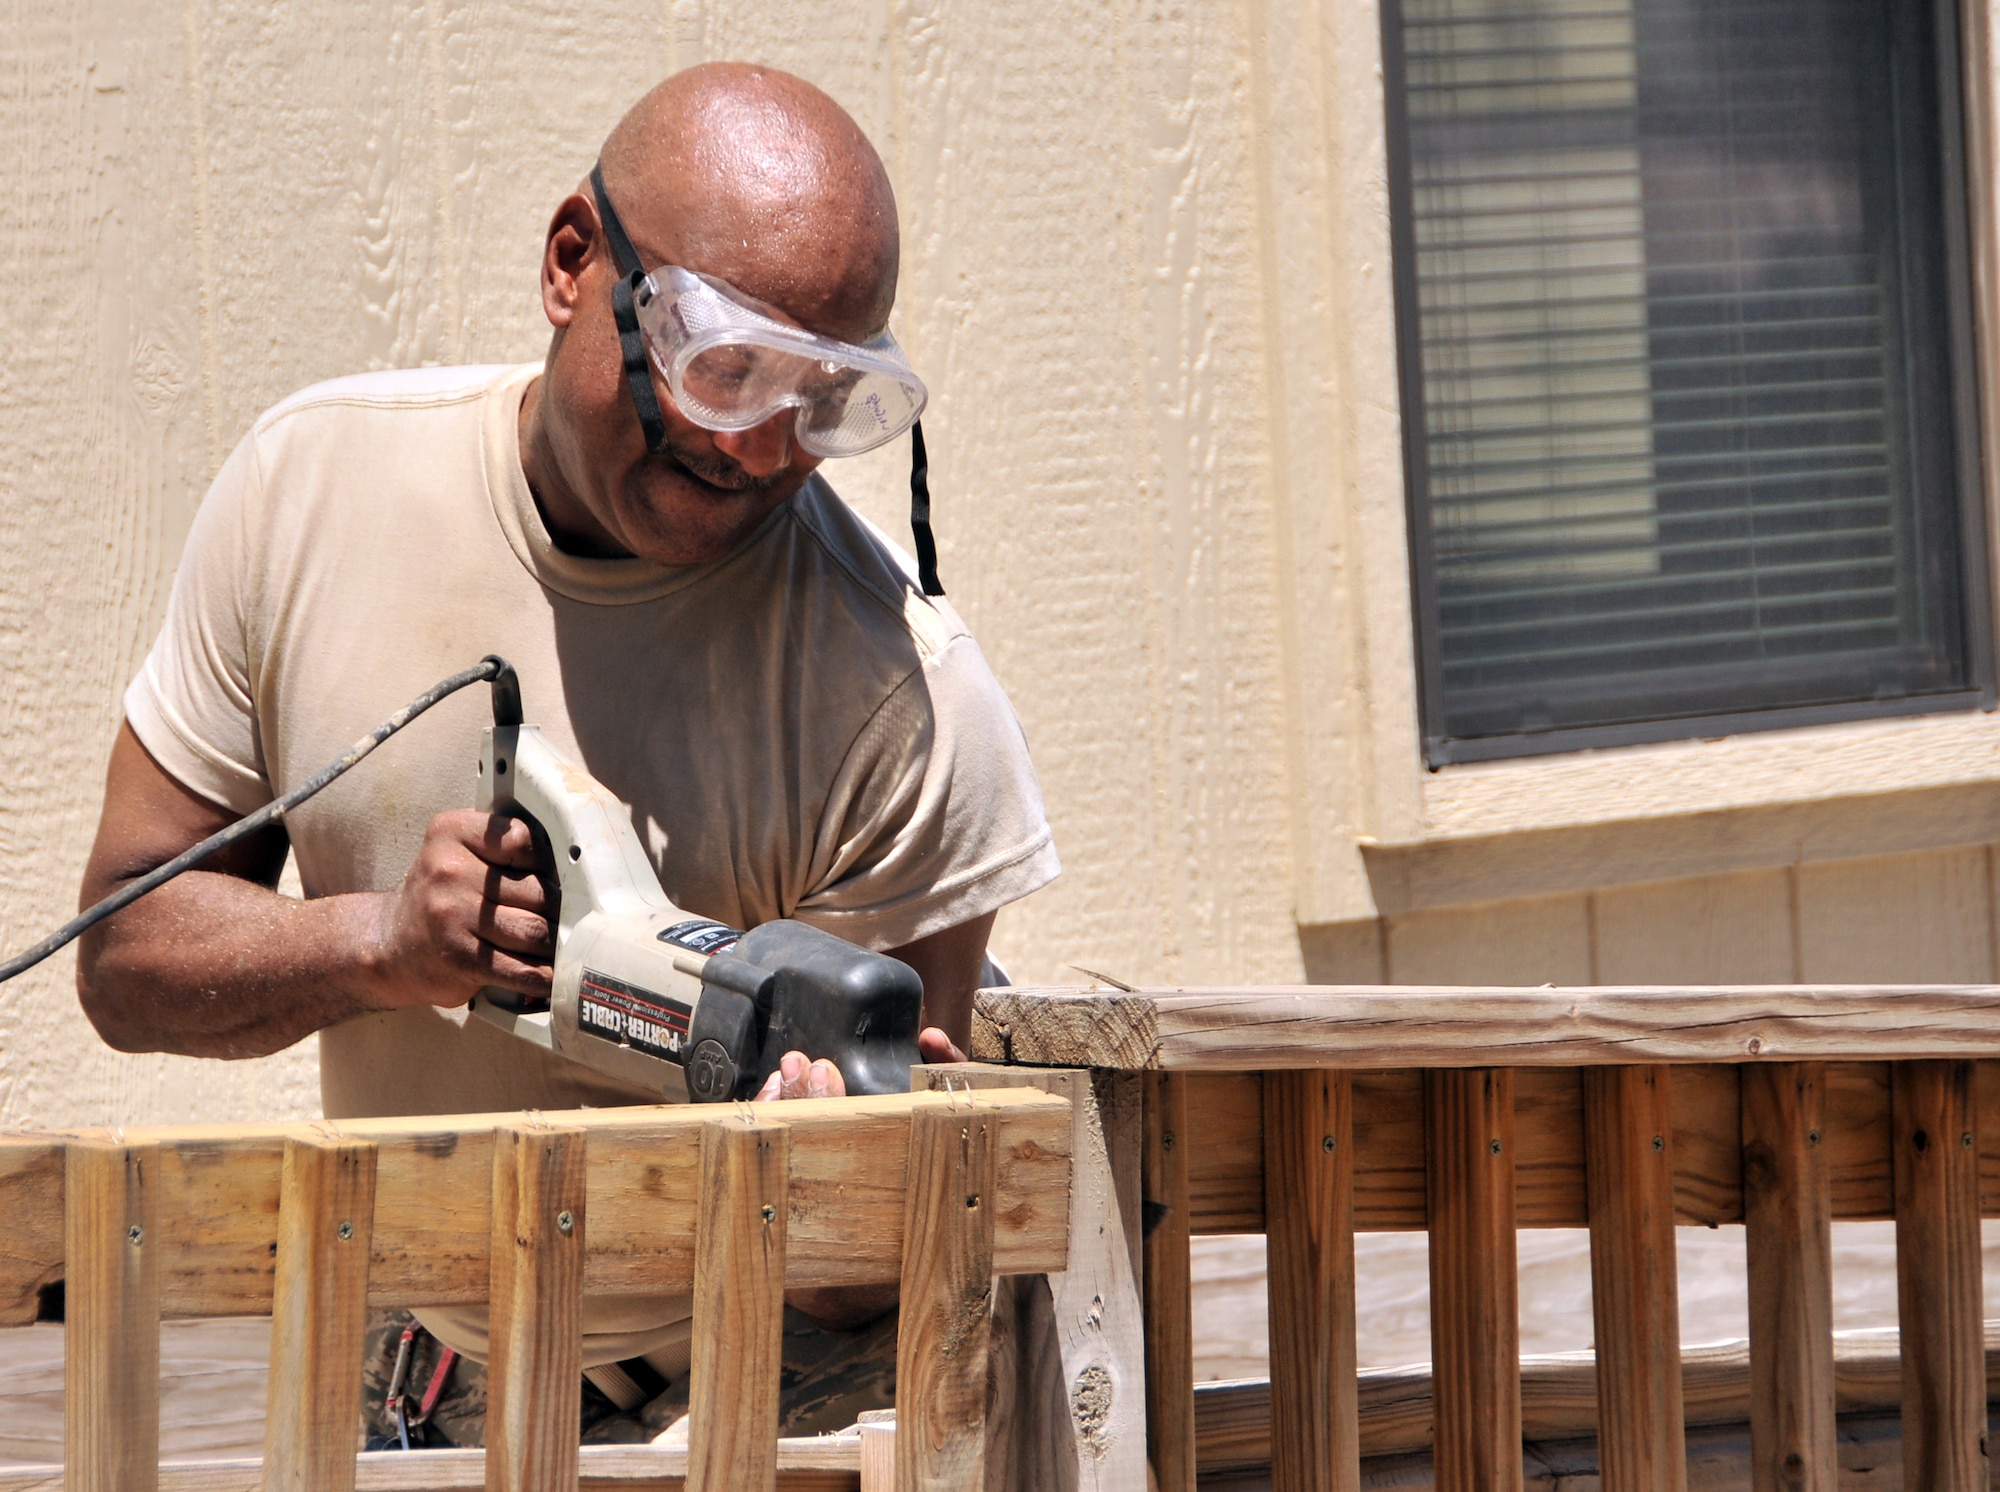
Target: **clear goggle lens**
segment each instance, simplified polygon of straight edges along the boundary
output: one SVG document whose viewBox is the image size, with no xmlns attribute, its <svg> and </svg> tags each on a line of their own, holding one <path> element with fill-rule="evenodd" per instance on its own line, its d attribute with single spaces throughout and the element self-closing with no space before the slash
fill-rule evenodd
<svg viewBox="0 0 2000 1492">
<path fill-rule="evenodd" d="M 858 345 L 821 337 L 765 316 L 732 297 L 725 288 L 673 265 L 648 275 L 635 297 L 635 308 L 649 350 L 681 412 L 705 428 L 730 432 L 751 428 L 790 408 L 796 409 L 796 436 L 802 448 L 822 457 L 854 456 L 883 444 L 908 430 L 921 414 L 928 395 L 889 334 Z"/>
</svg>

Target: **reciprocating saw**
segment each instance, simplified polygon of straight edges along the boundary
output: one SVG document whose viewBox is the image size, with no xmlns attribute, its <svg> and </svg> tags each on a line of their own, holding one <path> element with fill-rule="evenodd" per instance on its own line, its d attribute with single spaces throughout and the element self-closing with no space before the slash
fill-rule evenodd
<svg viewBox="0 0 2000 1492">
<path fill-rule="evenodd" d="M 555 872 L 560 896 L 552 993 L 546 1002 L 490 987 L 473 999 L 473 1014 L 606 1075 L 678 1099 L 720 1101 L 751 1096 L 792 1049 L 835 1062 L 850 1094 L 908 1092 L 924 993 L 920 978 L 910 966 L 796 921 L 776 920 L 743 932 L 678 908 L 666 897 L 634 830 L 629 808 L 522 720 L 517 682 L 508 667 L 493 679 L 494 724 L 483 736 L 474 806 L 526 821 Z"/>
</svg>

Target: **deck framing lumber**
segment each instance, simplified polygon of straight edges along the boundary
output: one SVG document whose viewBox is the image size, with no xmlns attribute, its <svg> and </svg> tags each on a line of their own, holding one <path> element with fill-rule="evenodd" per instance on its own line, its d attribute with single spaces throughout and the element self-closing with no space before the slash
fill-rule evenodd
<svg viewBox="0 0 2000 1492">
<path fill-rule="evenodd" d="M 1410 1069 L 1496 1065 L 1512 1067 L 1791 1060 L 1880 1060 L 1982 1056 L 2000 1046 L 2000 986 L 1831 986 L 1706 987 L 1694 1002 L 1687 987 L 1323 987 L 1109 991 L 1054 987 L 982 990 L 976 1000 L 972 1055 L 988 1062 L 1133 1070 L 1250 1071 L 1319 1067 Z"/>
</svg>

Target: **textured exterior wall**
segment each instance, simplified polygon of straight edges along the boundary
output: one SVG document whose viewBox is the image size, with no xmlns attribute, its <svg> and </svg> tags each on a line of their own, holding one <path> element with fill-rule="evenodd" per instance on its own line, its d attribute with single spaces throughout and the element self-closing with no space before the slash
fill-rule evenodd
<svg viewBox="0 0 2000 1492">
<path fill-rule="evenodd" d="M 81 0 L 54 7 L 14 3 L 0 41 L 0 253 L 13 299 L 0 344 L 0 947 L 22 947 L 72 908 L 121 692 L 156 627 L 181 541 L 209 475 L 258 411 L 309 381 L 372 367 L 539 357 L 546 340 L 534 283 L 542 226 L 620 110 L 662 73 L 708 56 L 762 60 L 806 74 L 847 103 L 882 148 L 898 186 L 907 244 L 898 330 L 936 391 L 930 434 L 946 580 L 1026 719 L 1066 862 L 1064 880 L 1003 918 L 998 948 L 1019 976 L 1060 980 L 1071 962 L 1133 980 L 1457 979 L 1994 977 L 1992 735 L 1960 731 L 1959 768 L 1894 786 L 1973 791 L 1992 825 L 1959 807 L 1924 853 L 1866 860 L 1871 837 L 1808 864 L 1794 844 L 1820 821 L 1769 828 L 1747 861 L 1699 827 L 1611 872 L 1587 845 L 1554 850 L 1505 812 L 1523 791 L 1504 771 L 1428 777 L 1417 766 L 1388 269 L 1377 16 L 1372 0 L 1027 5 L 1020 0 L 593 0 Z M 312 1045 L 254 1065 L 114 1057 L 81 1021 L 67 957 L 0 992 L 0 1123 L 219 1118 L 313 1110 Z M 841 489 L 892 531 L 900 530 L 906 455 L 899 447 L 832 472 Z M 1709 812 L 1797 799 L 1782 762 Z M 1618 820 L 1616 768 L 1564 832 Z M 1552 803 L 1569 768 L 1555 758 L 1534 779 Z"/>
</svg>

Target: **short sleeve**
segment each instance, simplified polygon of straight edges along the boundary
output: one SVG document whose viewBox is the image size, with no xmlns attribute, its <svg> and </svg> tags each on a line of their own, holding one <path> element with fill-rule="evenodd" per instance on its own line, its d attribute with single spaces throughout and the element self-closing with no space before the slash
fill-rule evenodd
<svg viewBox="0 0 2000 1492">
<path fill-rule="evenodd" d="M 180 561 L 161 633 L 124 698 L 125 718 L 145 748 L 168 774 L 197 794 L 239 814 L 254 811 L 272 798 L 259 747 L 254 708 L 250 589 L 255 571 L 251 527 L 261 499 L 254 432 L 241 442 L 219 472 L 201 504 Z"/>
<path fill-rule="evenodd" d="M 1059 876 L 1060 865 L 1020 721 L 972 637 L 960 633 L 903 682 L 873 715 L 839 773 L 822 822 L 811 887 L 792 915 L 864 946 L 894 948 L 984 915 L 1041 888 Z"/>
</svg>

